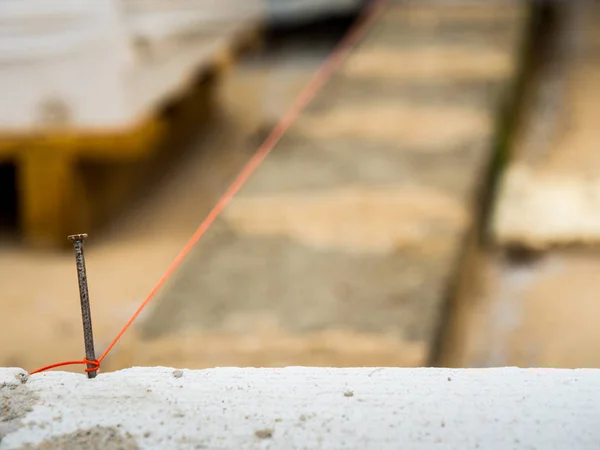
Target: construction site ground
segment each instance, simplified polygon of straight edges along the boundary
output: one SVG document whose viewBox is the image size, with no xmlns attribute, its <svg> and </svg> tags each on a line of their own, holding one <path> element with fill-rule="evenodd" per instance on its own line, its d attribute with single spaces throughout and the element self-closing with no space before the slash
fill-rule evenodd
<svg viewBox="0 0 600 450">
<path fill-rule="evenodd" d="M 468 8 L 450 15 L 420 6 L 407 10 L 391 10 L 344 64 L 341 74 L 315 100 L 219 221 L 105 361 L 104 371 L 140 364 L 185 367 L 319 365 L 342 366 L 413 366 L 433 364 L 470 367 L 507 365 L 576 367 L 600 365 L 600 334 L 594 333 L 599 261 L 593 249 L 555 250 L 544 254 L 517 251 L 477 241 L 481 195 L 487 186 L 488 168 L 497 150 L 498 115 L 516 79 L 527 19 L 526 8 Z M 97 352 L 102 352 L 165 271 L 192 233 L 330 52 L 353 19 L 346 18 L 284 35 L 267 36 L 265 49 L 243 61 L 220 82 L 215 111 L 198 126 L 195 140 L 164 165 L 161 176 L 149 180 L 142 198 L 87 241 L 86 254 Z M 28 250 L 7 231 L 0 242 L 0 339 L 9 344 L 0 348 L 0 365 L 32 369 L 57 361 L 77 359 L 84 354 L 73 253 Z M 381 85 L 393 93 L 395 104 L 383 102 Z M 454 82 L 443 84 L 438 75 L 449 73 Z M 434 68 L 422 62 L 441 57 Z"/>
<path fill-rule="evenodd" d="M 217 108 L 208 120 L 200 119 L 195 123 L 198 128 L 195 140 L 168 162 L 165 173 L 155 179 L 148 180 L 145 195 L 97 235 L 90 235 L 86 244 L 86 261 L 89 281 L 96 349 L 102 351 L 149 292 L 216 201 L 332 50 L 354 18 L 344 18 L 315 28 L 307 40 L 302 29 L 279 42 L 279 32 L 260 54 L 250 56 L 218 83 Z M 11 227 L 6 226 L 3 233 L 0 250 L 0 272 L 2 280 L 0 335 L 9 345 L 0 348 L 0 366 L 34 368 L 53 361 L 77 358 L 82 353 L 81 324 L 74 259 L 71 251 L 36 251 L 26 248 L 16 239 Z M 214 361 L 190 359 L 185 340 L 175 339 L 161 365 L 209 367 Z M 208 349 L 231 363 L 237 359 L 235 353 L 228 353 L 236 343 L 226 336 L 216 336 L 193 345 L 200 349 Z M 104 367 L 108 369 L 125 365 L 149 363 L 146 356 L 133 362 L 122 356 L 116 363 L 109 357 Z M 144 354 L 160 359 L 165 352 L 157 348 Z M 140 322 L 152 314 L 152 303 L 140 318 Z M 173 346 L 188 356 L 188 361 L 173 351 Z M 132 337 L 127 336 L 123 342 L 125 349 Z M 163 316 L 166 324 L 176 318 Z M 253 364 L 239 360 L 238 365 Z M 189 301 L 197 301 L 195 294 Z M 125 351 L 120 347 L 115 354 Z"/>
</svg>

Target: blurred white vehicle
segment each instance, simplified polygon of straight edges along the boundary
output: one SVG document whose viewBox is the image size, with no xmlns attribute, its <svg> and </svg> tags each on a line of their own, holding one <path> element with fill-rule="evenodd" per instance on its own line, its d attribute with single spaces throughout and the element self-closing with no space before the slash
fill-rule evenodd
<svg viewBox="0 0 600 450">
<path fill-rule="evenodd" d="M 290 24 L 308 21 L 317 19 L 323 16 L 347 13 L 357 10 L 366 1 L 362 0 L 266 0 L 267 15 L 267 19 L 270 23 L 279 24 Z"/>
</svg>

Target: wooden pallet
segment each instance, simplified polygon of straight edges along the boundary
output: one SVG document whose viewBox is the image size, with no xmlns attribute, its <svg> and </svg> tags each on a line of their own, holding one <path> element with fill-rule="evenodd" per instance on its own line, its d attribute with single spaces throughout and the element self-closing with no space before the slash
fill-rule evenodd
<svg viewBox="0 0 600 450">
<path fill-rule="evenodd" d="M 207 63 L 203 65 L 195 81 L 176 97 L 167 99 L 169 108 L 165 102 L 157 107 L 154 113 L 134 127 L 116 132 L 85 132 L 55 129 L 32 135 L 0 134 L 0 162 L 15 164 L 17 169 L 19 225 L 21 233 L 28 244 L 34 246 L 55 246 L 64 243 L 66 235 L 87 230 L 95 224 L 96 213 L 93 198 L 104 193 L 92 192 L 96 189 L 88 183 L 80 165 L 101 164 L 136 164 L 151 158 L 161 146 L 170 141 L 181 127 L 181 122 L 188 122 L 202 114 L 202 110 L 211 106 L 208 100 L 214 88 L 214 82 L 231 67 L 243 52 L 260 44 L 260 27 L 254 26 L 242 30 Z M 166 111 L 177 110 L 177 114 L 171 114 Z"/>
</svg>

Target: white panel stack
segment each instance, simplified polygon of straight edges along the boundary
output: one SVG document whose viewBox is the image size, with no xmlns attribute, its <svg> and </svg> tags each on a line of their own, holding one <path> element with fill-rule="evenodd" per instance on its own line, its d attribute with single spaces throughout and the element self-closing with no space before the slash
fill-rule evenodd
<svg viewBox="0 0 600 450">
<path fill-rule="evenodd" d="M 0 87 L 3 100 L 0 104 L 0 133 L 29 133 L 55 126 L 84 131 L 108 131 L 128 128 L 152 114 L 157 104 L 184 88 L 202 66 L 209 63 L 217 52 L 229 45 L 237 32 L 254 26 L 262 14 L 262 0 L 113 0 L 92 1 L 70 0 L 3 0 L 0 4 Z"/>
</svg>

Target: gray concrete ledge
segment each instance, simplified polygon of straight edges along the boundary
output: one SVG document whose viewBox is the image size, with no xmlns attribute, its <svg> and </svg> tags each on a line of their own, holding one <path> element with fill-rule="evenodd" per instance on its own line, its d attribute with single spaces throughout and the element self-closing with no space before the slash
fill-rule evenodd
<svg viewBox="0 0 600 450">
<path fill-rule="evenodd" d="M 80 374 L 53 372 L 29 376 L 21 369 L 0 368 L 0 449 L 40 448 L 45 449 L 301 449 L 515 449 L 600 449 L 600 370 L 516 369 L 424 369 L 368 368 L 344 369 L 291 367 L 282 369 L 222 368 L 206 370 L 179 370 L 158 367 L 131 369 L 101 375 L 92 381 Z"/>
</svg>

